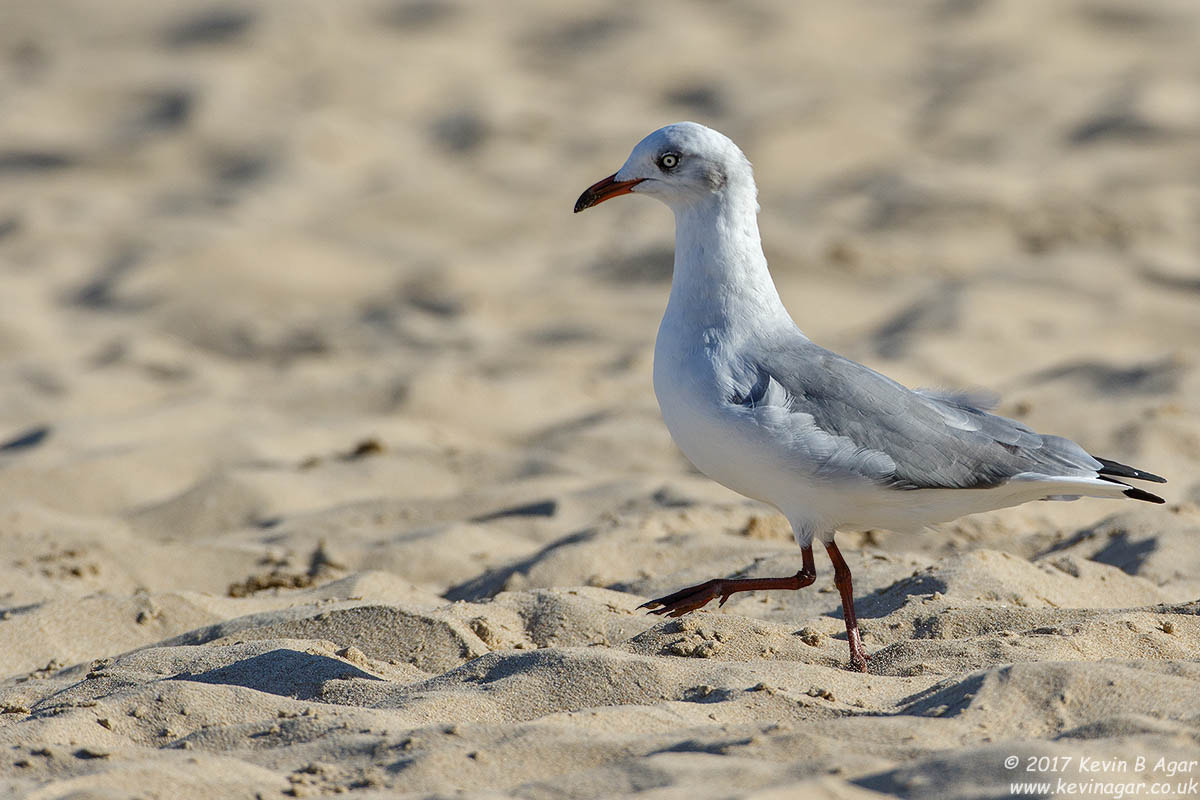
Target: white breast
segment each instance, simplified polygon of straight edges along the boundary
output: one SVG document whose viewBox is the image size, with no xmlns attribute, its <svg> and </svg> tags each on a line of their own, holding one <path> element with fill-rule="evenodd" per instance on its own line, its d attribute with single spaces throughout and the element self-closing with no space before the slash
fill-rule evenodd
<svg viewBox="0 0 1200 800">
<path fill-rule="evenodd" d="M 679 449 L 703 474 L 741 494 L 776 506 L 799 528 L 814 531 L 834 525 L 839 494 L 811 476 L 814 464 L 807 464 L 787 435 L 771 427 L 768 416 L 730 402 L 730 397 L 737 389 L 734 372 L 736 364 L 723 357 L 728 352 L 713 335 L 702 333 L 688 337 L 671 328 L 666 317 L 656 342 L 654 369 L 654 388 L 665 423 Z"/>
</svg>

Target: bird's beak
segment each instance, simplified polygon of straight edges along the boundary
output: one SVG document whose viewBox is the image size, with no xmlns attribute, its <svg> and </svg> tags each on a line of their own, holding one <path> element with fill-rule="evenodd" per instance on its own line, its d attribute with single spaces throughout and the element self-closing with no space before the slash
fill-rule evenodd
<svg viewBox="0 0 1200 800">
<path fill-rule="evenodd" d="M 617 181 L 615 173 L 592 185 L 581 194 L 574 207 L 574 212 L 577 213 L 614 197 L 632 192 L 634 186 L 640 183 L 645 179 L 638 179 L 623 181 Z"/>
</svg>

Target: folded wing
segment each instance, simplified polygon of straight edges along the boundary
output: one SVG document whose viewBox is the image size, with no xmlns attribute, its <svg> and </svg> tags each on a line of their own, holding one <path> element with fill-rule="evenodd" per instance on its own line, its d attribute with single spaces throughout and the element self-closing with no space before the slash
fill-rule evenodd
<svg viewBox="0 0 1200 800">
<path fill-rule="evenodd" d="M 852 471 L 895 489 L 986 488 L 997 486 L 1017 476 L 1077 477 L 1121 483 L 1112 476 L 1163 481 L 1155 475 L 1091 456 L 1076 443 L 1063 437 L 1040 434 L 1019 422 L 987 412 L 986 402 L 965 394 L 911 390 L 877 372 L 805 340 L 767 348 L 756 354 L 751 370 L 755 380 L 739 398 L 744 404 L 781 403 L 807 428 L 830 437 L 839 445 L 829 449 L 829 471 Z M 1139 499 L 1157 498 L 1138 489 Z"/>
</svg>

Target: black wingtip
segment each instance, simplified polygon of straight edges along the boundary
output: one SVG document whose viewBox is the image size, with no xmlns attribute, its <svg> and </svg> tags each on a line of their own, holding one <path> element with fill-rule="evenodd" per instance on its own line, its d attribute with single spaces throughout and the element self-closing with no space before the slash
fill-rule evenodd
<svg viewBox="0 0 1200 800">
<path fill-rule="evenodd" d="M 1130 487 L 1123 492 L 1124 495 L 1133 499 L 1144 501 L 1157 504 L 1163 504 L 1167 501 L 1156 495 L 1138 488 Z"/>
<path fill-rule="evenodd" d="M 1141 480 L 1158 483 L 1167 483 L 1166 479 L 1160 476 L 1131 467 L 1115 461 L 1093 456 L 1102 466 L 1098 474 Z"/>
</svg>

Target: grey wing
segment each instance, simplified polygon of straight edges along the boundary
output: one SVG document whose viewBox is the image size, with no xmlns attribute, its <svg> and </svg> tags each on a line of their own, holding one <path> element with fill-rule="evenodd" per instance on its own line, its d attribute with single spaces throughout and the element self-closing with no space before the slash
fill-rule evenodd
<svg viewBox="0 0 1200 800">
<path fill-rule="evenodd" d="M 848 464 L 870 464 L 868 478 L 899 489 L 940 488 L 984 488 L 1000 485 L 1017 474 L 1033 472 L 1054 476 L 1095 476 L 1102 465 L 1077 444 L 1065 438 L 1039 434 L 1019 422 L 986 412 L 984 403 L 968 395 L 911 390 L 873 370 L 807 341 L 769 348 L 758 354 L 752 367 L 757 379 L 743 400 L 750 403 L 765 397 L 773 381 L 783 390 L 789 411 L 812 419 L 812 426 L 850 446 L 837 449 L 833 455 Z"/>
</svg>

